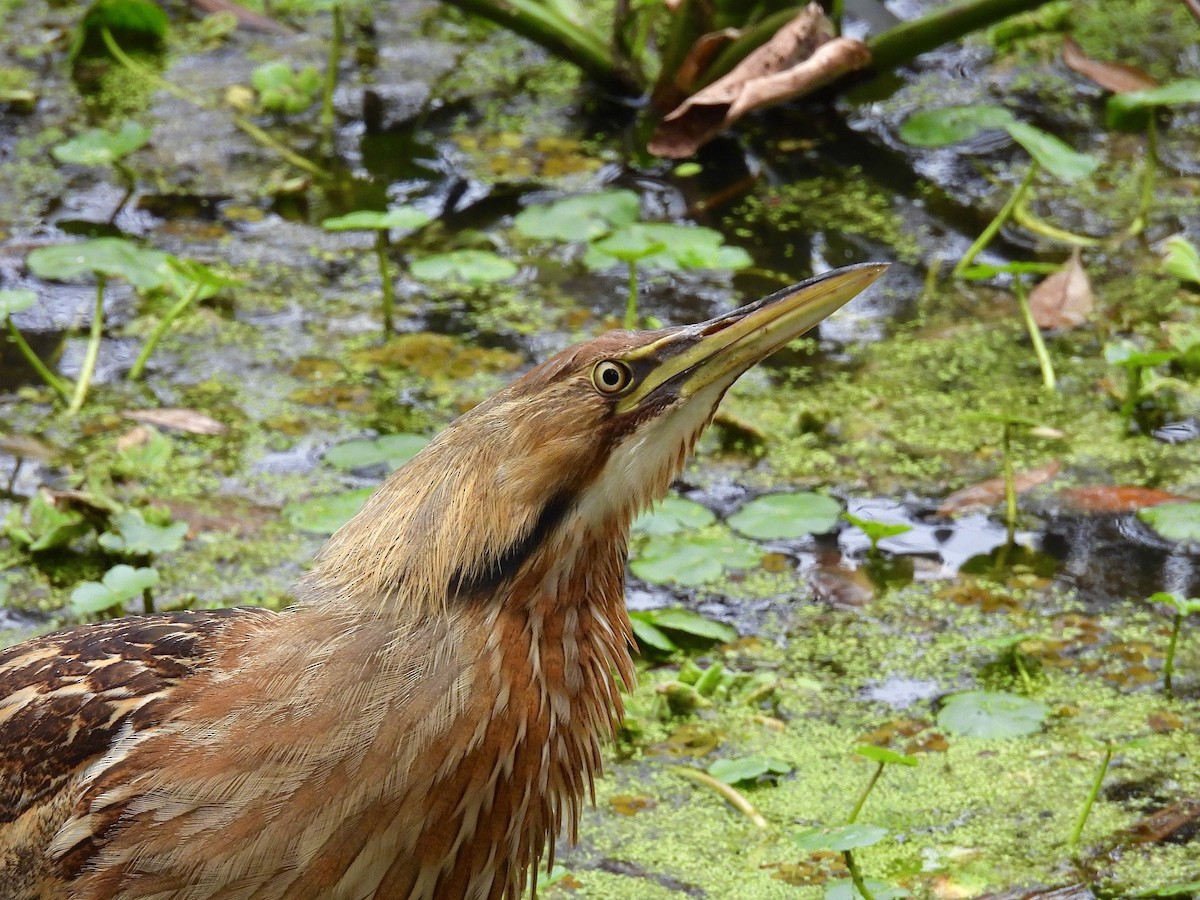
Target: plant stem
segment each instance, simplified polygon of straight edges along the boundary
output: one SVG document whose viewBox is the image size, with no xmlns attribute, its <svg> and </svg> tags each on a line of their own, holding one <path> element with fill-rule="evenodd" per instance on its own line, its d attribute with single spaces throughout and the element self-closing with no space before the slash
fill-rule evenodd
<svg viewBox="0 0 1200 900">
<path fill-rule="evenodd" d="M 155 611 L 155 605 L 150 587 L 143 589 L 144 614 L 153 614 Z"/>
<path fill-rule="evenodd" d="M 1029 301 L 1021 275 L 1014 274 L 1014 291 L 1017 297 L 1023 319 L 1030 337 L 1041 371 L 1044 387 L 1052 391 L 1056 390 L 1056 376 L 1040 329 L 1033 316 Z"/>
<path fill-rule="evenodd" d="M 854 887 L 864 900 L 874 900 L 874 896 L 867 886 L 854 858 L 851 851 L 845 849 L 843 856 Z"/>
<path fill-rule="evenodd" d="M 173 323 L 198 297 L 202 288 L 200 282 L 193 282 L 183 296 L 168 309 L 146 340 L 128 376 L 132 380 L 137 380 L 141 378 L 149 358 L 166 332 Z"/>
<path fill-rule="evenodd" d="M 1031 186 L 1038 170 L 1038 164 L 1034 161 L 1013 193 L 968 249 L 966 253 L 955 266 L 952 271 L 952 277 L 960 277 L 963 271 L 971 265 L 976 257 L 992 240 L 1012 214 L 1014 209 Z"/>
<path fill-rule="evenodd" d="M 1153 201 L 1153 190 L 1156 177 L 1158 145 L 1156 117 L 1156 110 L 1152 108 L 1149 115 L 1147 135 L 1147 150 L 1143 168 L 1140 197 L 1137 212 L 1128 229 L 1128 235 L 1133 236 L 1140 234 L 1146 226 L 1151 205 Z"/>
<path fill-rule="evenodd" d="M 124 180 L 126 189 L 124 194 L 110 216 L 109 224 L 113 223 L 133 194 L 136 187 L 137 176 L 129 166 L 121 160 L 113 160 L 114 168 Z"/>
<path fill-rule="evenodd" d="M 1044 4 L 1048 0 L 962 0 L 917 19 L 899 24 L 866 41 L 873 57 L 871 68 L 877 71 L 888 70 L 911 60 L 921 54 L 955 40 L 972 31 L 986 27 L 1007 17 L 1034 9 Z"/>
<path fill-rule="evenodd" d="M 1017 515 L 1017 499 L 1011 449 L 1011 423 L 1005 422 L 1003 426 L 1002 439 L 1003 473 L 1005 489 L 1006 510 L 1005 517 L 1007 536 L 1007 544 L 1011 546 L 1014 541 Z"/>
<path fill-rule="evenodd" d="M 1080 812 L 1078 819 L 1070 836 L 1068 843 L 1073 853 L 1077 853 L 1083 830 L 1092 808 L 1101 788 L 1102 784 L 1114 752 L 1114 747 L 1110 745 L 1106 747 L 1102 763 L 1096 774 L 1087 798 Z"/>
<path fill-rule="evenodd" d="M 1184 618 L 1184 612 L 1177 612 L 1174 618 L 1172 631 L 1164 662 L 1164 689 L 1168 698 L 1174 698 L 1172 681 L 1174 670 L 1174 662 L 1178 639 Z"/>
<path fill-rule="evenodd" d="M 375 246 L 382 286 L 382 314 L 385 340 L 394 332 L 394 289 L 391 279 L 387 256 L 388 248 L 387 230 L 377 230 Z"/>
<path fill-rule="evenodd" d="M 860 795 L 847 819 L 847 824 L 854 824 L 866 801 L 874 786 L 880 777 L 885 767 L 885 763 L 880 762 Z"/>
<path fill-rule="evenodd" d="M 628 289 L 627 302 L 623 325 L 626 330 L 633 330 L 637 329 L 638 290 L 637 262 L 631 259 L 628 263 Z"/>
<path fill-rule="evenodd" d="M 344 21 L 341 3 L 335 3 L 332 7 L 332 31 L 326 68 L 320 121 L 324 145 L 331 152 L 334 145 L 334 130 L 335 124 L 333 102 L 338 76 L 338 68 L 342 56 L 344 40 Z"/>
<path fill-rule="evenodd" d="M 63 400 L 67 399 L 69 394 L 66 382 L 50 370 L 41 360 L 28 344 L 10 316 L 5 316 L 5 322 L 11 337 L 22 355 L 46 385 L 56 392 Z"/>
<path fill-rule="evenodd" d="M 1053 225 L 1036 216 L 1028 207 L 1027 202 L 1023 201 L 1015 205 L 1012 214 L 1012 220 L 1027 230 L 1031 232 L 1055 241 L 1078 247 L 1094 247 L 1100 245 L 1100 240 L 1071 232 Z"/>
<path fill-rule="evenodd" d="M 704 771 L 687 766 L 675 766 L 677 773 L 692 781 L 711 790 L 719 795 L 745 816 L 758 828 L 765 829 L 769 827 L 768 822 L 754 807 L 745 796 L 731 786 L 718 780 Z"/>
<path fill-rule="evenodd" d="M 99 350 L 102 333 L 103 319 L 103 298 L 105 283 L 105 275 L 97 274 L 97 292 L 89 338 L 83 362 L 67 410 L 67 415 L 75 415 L 81 409 L 94 372 Z"/>
<path fill-rule="evenodd" d="M 1021 658 L 1019 650 L 1014 648 L 1014 664 L 1022 681 L 1023 686 L 1026 694 L 1033 694 L 1033 685 L 1032 680 L 1024 663 Z"/>
<path fill-rule="evenodd" d="M 1135 415 L 1141 391 L 1143 372 L 1143 367 L 1135 365 L 1127 365 L 1127 380 L 1126 395 L 1122 402 L 1121 413 L 1124 420 L 1124 432 L 1127 436 L 1133 429 Z"/>
</svg>

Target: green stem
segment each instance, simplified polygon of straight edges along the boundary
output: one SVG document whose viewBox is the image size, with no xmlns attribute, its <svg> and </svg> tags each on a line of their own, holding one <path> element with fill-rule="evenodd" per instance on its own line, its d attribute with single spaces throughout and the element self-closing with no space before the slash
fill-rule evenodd
<svg viewBox="0 0 1200 900">
<path fill-rule="evenodd" d="M 875 900 L 874 896 L 867 886 L 860 870 L 850 850 L 844 850 L 843 856 L 854 887 L 864 900 Z"/>
<path fill-rule="evenodd" d="M 1122 402 L 1121 412 L 1124 422 L 1124 429 L 1126 436 L 1132 431 L 1137 407 L 1140 397 L 1143 372 L 1143 367 L 1135 365 L 1127 365 L 1127 380 L 1126 395 Z"/>
<path fill-rule="evenodd" d="M 103 322 L 103 298 L 105 283 L 105 276 L 97 274 L 97 292 L 89 338 L 83 362 L 67 410 L 67 415 L 75 415 L 81 409 L 94 372 L 99 352 Z"/>
<path fill-rule="evenodd" d="M 1184 618 L 1183 612 L 1177 612 L 1174 618 L 1172 631 L 1164 663 L 1164 688 L 1166 695 L 1170 698 L 1174 698 L 1172 681 L 1174 670 L 1174 662 L 1178 639 Z"/>
<path fill-rule="evenodd" d="M 137 176 L 129 166 L 121 160 L 113 160 L 113 166 L 125 182 L 125 192 L 110 216 L 109 224 L 113 223 L 132 195 L 136 187 Z"/>
<path fill-rule="evenodd" d="M 963 257 L 952 270 L 952 277 L 960 277 L 963 271 L 971 265 L 976 257 L 992 240 L 1012 214 L 1014 209 L 1029 189 L 1038 171 L 1038 163 L 1031 162 L 1030 167 L 1014 192 L 969 248 Z"/>
<path fill-rule="evenodd" d="M 1005 517 L 1008 546 L 1014 542 L 1017 516 L 1017 496 L 1011 448 L 1011 423 L 1005 422 L 1003 426 L 1002 439 L 1003 472 L 1005 487 L 1006 512 Z"/>
<path fill-rule="evenodd" d="M 141 378 L 148 360 L 162 338 L 173 322 L 199 297 L 201 286 L 199 282 L 193 282 L 183 296 L 168 309 L 146 340 L 128 376 L 132 380 L 137 380 Z"/>
<path fill-rule="evenodd" d="M 636 261 L 630 260 L 628 264 L 628 289 L 627 302 L 623 325 L 626 330 L 633 330 L 637 329 L 638 313 L 638 284 L 637 265 Z"/>
<path fill-rule="evenodd" d="M 56 392 L 63 400 L 68 398 L 68 389 L 65 381 L 51 371 L 41 360 L 28 344 L 10 316 L 6 316 L 5 321 L 12 340 L 22 355 L 46 385 Z"/>
<path fill-rule="evenodd" d="M 1033 686 L 1032 679 L 1021 657 L 1019 650 L 1014 649 L 1014 664 L 1022 681 L 1023 686 L 1026 693 L 1028 695 L 1033 693 Z"/>
<path fill-rule="evenodd" d="M 323 138 L 327 150 L 332 151 L 334 143 L 334 128 L 335 124 L 333 102 L 338 76 L 338 68 L 343 53 L 344 37 L 344 22 L 341 4 L 337 3 L 332 6 L 332 31 L 326 68 L 320 121 Z"/>
<path fill-rule="evenodd" d="M 155 611 L 155 606 L 151 590 L 148 588 L 143 589 L 144 614 L 153 614 Z"/>
<path fill-rule="evenodd" d="M 1147 152 L 1143 167 L 1139 205 L 1134 219 L 1129 228 L 1128 234 L 1132 236 L 1142 233 L 1147 223 L 1149 211 L 1153 201 L 1153 190 L 1156 177 L 1158 144 L 1155 110 L 1151 108 L 1147 134 Z"/>
<path fill-rule="evenodd" d="M 382 287 L 382 312 L 385 340 L 394 332 L 394 288 L 391 279 L 387 256 L 388 250 L 388 239 L 386 230 L 377 230 L 375 248 L 378 261 Z"/>
<path fill-rule="evenodd" d="M 1069 839 L 1068 843 L 1073 853 L 1077 853 L 1083 830 L 1102 785 L 1115 749 L 1111 746 L 1107 746 L 1105 751 L 1102 763 L 1096 774 L 1089 792 Z"/>
<path fill-rule="evenodd" d="M 864 805 L 871 791 L 883 772 L 886 763 L 880 762 L 860 795 L 847 819 L 847 824 L 854 824 Z"/>
<path fill-rule="evenodd" d="M 1056 377 L 1051 360 L 1040 329 L 1033 316 L 1028 297 L 1020 274 L 1015 274 L 1014 279 L 1014 291 L 1017 297 L 1023 319 L 1031 340 L 1041 371 L 1044 387 L 1052 391 L 1056 390 Z"/>
</svg>

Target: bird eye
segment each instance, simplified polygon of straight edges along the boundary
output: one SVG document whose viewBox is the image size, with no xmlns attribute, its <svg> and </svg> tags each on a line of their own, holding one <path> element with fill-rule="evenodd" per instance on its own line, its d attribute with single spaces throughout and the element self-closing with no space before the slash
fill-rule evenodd
<svg viewBox="0 0 1200 900">
<path fill-rule="evenodd" d="M 629 386 L 633 378 L 631 369 L 624 363 L 611 360 L 605 360 L 598 363 L 592 371 L 592 380 L 596 389 L 604 394 L 614 394 L 622 391 Z"/>
</svg>

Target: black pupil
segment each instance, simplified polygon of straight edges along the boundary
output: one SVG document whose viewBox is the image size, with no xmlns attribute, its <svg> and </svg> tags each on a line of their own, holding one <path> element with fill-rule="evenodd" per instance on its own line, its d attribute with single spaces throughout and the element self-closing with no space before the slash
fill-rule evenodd
<svg viewBox="0 0 1200 900">
<path fill-rule="evenodd" d="M 615 366 L 609 366 L 604 369 L 602 376 L 603 381 L 606 385 L 611 387 L 615 386 L 619 383 L 620 377 L 619 372 Z"/>
</svg>

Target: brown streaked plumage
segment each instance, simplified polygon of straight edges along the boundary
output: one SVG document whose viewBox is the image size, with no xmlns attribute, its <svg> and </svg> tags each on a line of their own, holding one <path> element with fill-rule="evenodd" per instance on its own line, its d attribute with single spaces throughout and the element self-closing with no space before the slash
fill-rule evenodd
<svg viewBox="0 0 1200 900">
<path fill-rule="evenodd" d="M 234 610 L 134 617 L 33 640 L 0 653 L 0 896 L 8 899 L 313 900 L 510 900 L 519 896 L 562 829 L 574 837 L 580 805 L 601 767 L 601 744 L 622 715 L 616 677 L 632 684 L 631 633 L 622 598 L 627 527 L 637 511 L 664 494 L 729 385 L 748 368 L 874 282 L 886 267 L 871 264 L 831 273 L 704 324 L 642 333 L 612 333 L 558 354 L 452 424 L 413 460 L 388 478 L 356 517 L 332 537 L 299 587 L 300 603 L 280 613 Z"/>
</svg>

